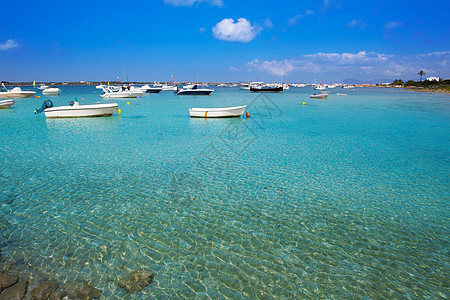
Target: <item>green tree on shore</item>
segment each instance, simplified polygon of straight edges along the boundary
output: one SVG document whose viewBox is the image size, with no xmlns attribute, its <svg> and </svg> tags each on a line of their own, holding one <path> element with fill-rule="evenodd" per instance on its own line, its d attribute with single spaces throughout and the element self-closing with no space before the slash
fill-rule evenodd
<svg viewBox="0 0 450 300">
<path fill-rule="evenodd" d="M 418 74 L 419 76 L 420 74 L 420 81 L 422 81 L 422 76 L 426 74 L 422 69 Z"/>
</svg>

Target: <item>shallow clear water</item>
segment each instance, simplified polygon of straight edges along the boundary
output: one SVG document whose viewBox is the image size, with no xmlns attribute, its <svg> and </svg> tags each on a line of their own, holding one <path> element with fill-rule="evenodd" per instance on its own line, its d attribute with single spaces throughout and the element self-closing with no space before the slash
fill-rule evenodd
<svg viewBox="0 0 450 300">
<path fill-rule="evenodd" d="M 32 111 L 49 97 L 56 105 L 64 105 L 75 96 L 89 104 L 101 100 L 95 87 L 62 87 L 63 96 L 18 99 L 12 109 L 0 110 L 0 127 L 2 132 L 0 166 L 0 266 L 6 264 L 21 272 L 32 273 L 36 281 L 51 279 L 63 285 L 78 280 L 87 280 L 103 291 L 102 299 L 139 299 L 172 297 L 235 298 L 448 298 L 449 260 L 450 96 L 385 89 L 334 90 L 329 100 L 311 100 L 311 88 L 293 88 L 281 94 L 260 95 L 229 88 L 219 88 L 210 96 L 177 96 L 170 92 L 133 99 L 116 99 L 122 112 L 120 117 L 48 120 L 42 115 L 34 116 Z M 224 119 L 190 119 L 188 107 L 231 106 L 247 104 L 252 118 Z M 128 294 L 117 286 L 118 278 L 131 271 L 145 266 L 155 272 L 154 282 L 141 292 Z M 349 96 L 337 96 L 335 92 L 344 92 Z"/>
</svg>

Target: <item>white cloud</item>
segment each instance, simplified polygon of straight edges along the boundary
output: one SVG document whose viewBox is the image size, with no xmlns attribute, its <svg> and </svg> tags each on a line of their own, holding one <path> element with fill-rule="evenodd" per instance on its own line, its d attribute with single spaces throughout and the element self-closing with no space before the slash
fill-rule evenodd
<svg viewBox="0 0 450 300">
<path fill-rule="evenodd" d="M 201 2 L 207 3 L 212 6 L 216 6 L 221 7 L 224 5 L 223 2 L 223 0 L 164 0 L 164 3 L 167 4 L 178 7 L 181 6 L 192 6 L 197 3 L 203 3 Z"/>
<path fill-rule="evenodd" d="M 333 0 L 324 0 L 323 2 L 322 11 L 325 12 L 329 11 L 329 10 L 334 8 L 339 9 L 341 9 L 342 5 L 342 2 L 337 1 Z"/>
<path fill-rule="evenodd" d="M 240 69 L 233 66 L 230 66 L 229 69 L 230 71 L 235 72 L 240 71 Z"/>
<path fill-rule="evenodd" d="M 254 70 L 259 71 L 273 75 L 279 76 L 283 76 L 287 75 L 292 71 L 294 70 L 294 66 L 287 60 L 279 61 L 268 61 L 260 62 L 259 60 L 255 59 L 254 61 L 247 63 L 247 67 L 248 66 L 250 70 Z"/>
<path fill-rule="evenodd" d="M 2 51 L 6 51 L 15 49 L 19 47 L 21 45 L 14 39 L 8 39 L 5 43 L 1 44 L 0 45 L 0 50 Z"/>
<path fill-rule="evenodd" d="M 386 30 L 390 30 L 394 29 L 398 27 L 400 27 L 404 24 L 403 23 L 396 21 L 389 21 L 391 22 L 386 22 L 384 25 L 384 29 Z"/>
<path fill-rule="evenodd" d="M 315 15 L 315 12 L 311 10 L 304 10 L 306 11 L 302 14 L 298 14 L 294 17 L 290 19 L 286 22 L 288 24 L 286 25 L 292 26 L 296 25 L 300 19 L 302 19 L 310 15 Z"/>
<path fill-rule="evenodd" d="M 356 76 L 358 78 L 387 78 L 402 78 L 404 79 L 415 78 L 418 71 L 423 70 L 431 76 L 436 76 L 444 78 L 450 77 L 450 71 L 447 65 L 450 60 L 450 51 L 435 52 L 422 54 L 406 55 L 390 55 L 373 52 L 361 51 L 356 53 L 320 53 L 305 55 L 290 59 L 267 61 L 260 61 L 256 59 L 247 63 L 249 71 L 257 71 L 272 75 L 283 76 L 297 73 L 302 75 L 309 74 L 327 76 L 333 78 L 345 76 L 345 78 Z"/>
<path fill-rule="evenodd" d="M 273 28 L 274 25 L 273 24 L 271 20 L 270 19 L 266 19 L 264 22 L 264 27 L 267 28 Z"/>
<path fill-rule="evenodd" d="M 245 43 L 253 40 L 256 36 L 262 29 L 257 26 L 252 26 L 250 22 L 244 18 L 241 18 L 235 23 L 233 19 L 229 18 L 223 20 L 215 25 L 212 30 L 213 32 L 213 36 L 217 39 L 226 41 L 241 42 Z"/>
<path fill-rule="evenodd" d="M 349 29 L 353 29 L 357 28 L 362 29 L 366 28 L 368 24 L 359 20 L 353 19 L 352 21 L 347 24 L 347 26 Z"/>
</svg>

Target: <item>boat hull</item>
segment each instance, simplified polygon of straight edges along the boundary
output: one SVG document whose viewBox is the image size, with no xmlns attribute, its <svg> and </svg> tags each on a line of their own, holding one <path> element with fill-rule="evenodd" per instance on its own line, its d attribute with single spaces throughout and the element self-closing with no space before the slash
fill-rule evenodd
<svg viewBox="0 0 450 300">
<path fill-rule="evenodd" d="M 46 118 L 69 118 L 92 117 L 96 117 L 111 116 L 115 112 L 118 107 L 118 103 L 110 103 L 106 104 L 82 105 L 67 106 L 55 107 L 45 109 L 44 111 Z"/>
<path fill-rule="evenodd" d="M 19 92 L 0 92 L 0 98 L 25 98 L 32 97 L 34 96 L 36 92 L 32 91 L 23 91 Z"/>
<path fill-rule="evenodd" d="M 0 100 L 0 109 L 4 109 L 8 108 L 14 104 L 15 102 L 13 100 L 9 99 L 5 100 Z"/>
<path fill-rule="evenodd" d="M 191 90 L 179 90 L 177 93 L 177 95 L 210 95 L 213 91 L 214 90 L 204 89 L 198 89 L 194 90 L 195 89 Z"/>
<path fill-rule="evenodd" d="M 250 92 L 283 92 L 283 87 L 281 86 L 279 87 L 266 87 L 258 88 L 250 87 Z"/>
<path fill-rule="evenodd" d="M 136 98 L 144 95 L 144 93 L 143 92 L 131 91 L 124 91 L 120 92 L 114 92 L 102 94 L 101 97 L 106 99 L 110 99 L 115 98 L 115 99 L 120 98 Z"/>
<path fill-rule="evenodd" d="M 60 89 L 58 88 L 48 88 L 42 91 L 42 95 L 59 95 L 60 93 Z"/>
<path fill-rule="evenodd" d="M 162 90 L 162 88 L 148 88 L 150 89 L 146 89 L 145 92 L 146 93 L 160 93 Z"/>
<path fill-rule="evenodd" d="M 311 97 L 309 98 L 314 99 L 325 99 L 329 97 L 329 95 L 327 94 L 318 94 L 316 95 L 314 94 L 309 96 Z"/>
<path fill-rule="evenodd" d="M 189 96 L 189 95 L 193 96 L 204 95 L 206 96 L 212 93 L 214 91 L 209 90 L 205 91 L 198 90 L 196 91 L 179 91 L 178 90 L 177 95 L 184 96 Z"/>
<path fill-rule="evenodd" d="M 217 108 L 190 108 L 189 111 L 191 117 L 200 118 L 226 118 L 239 117 L 243 115 L 245 111 L 246 107 L 246 105 L 242 106 L 233 107 Z"/>
</svg>

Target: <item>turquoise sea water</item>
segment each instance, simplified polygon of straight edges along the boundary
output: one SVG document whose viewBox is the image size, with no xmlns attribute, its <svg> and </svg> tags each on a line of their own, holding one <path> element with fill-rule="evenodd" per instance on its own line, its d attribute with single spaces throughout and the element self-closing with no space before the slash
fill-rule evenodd
<svg viewBox="0 0 450 300">
<path fill-rule="evenodd" d="M 102 101 L 95 87 L 62 87 L 63 95 L 17 100 L 12 109 L 0 110 L 1 143 L 0 148 L 0 264 L 34 277 L 31 288 L 39 281 L 56 280 L 62 286 L 80 280 L 87 280 L 103 292 L 102 299 L 196 298 L 201 299 L 241 298 L 416 299 L 445 299 L 449 298 L 450 96 L 379 88 L 335 89 L 328 100 L 309 100 L 312 88 L 293 88 L 281 94 L 259 95 L 231 88 L 219 88 L 210 96 L 177 96 L 170 92 L 133 99 L 116 99 L 123 113 L 106 118 L 50 119 L 32 113 L 46 99 L 63 106 L 75 96 L 87 103 Z M 216 107 L 249 105 L 250 119 L 190 119 L 188 107 Z M 143 266 L 155 272 L 154 282 L 141 292 L 127 293 L 117 286 L 118 278 Z M 336 96 L 337 91 L 349 96 Z"/>
</svg>

